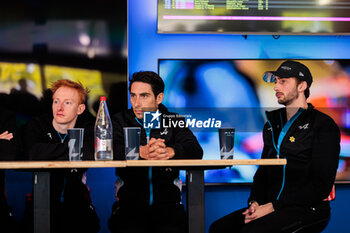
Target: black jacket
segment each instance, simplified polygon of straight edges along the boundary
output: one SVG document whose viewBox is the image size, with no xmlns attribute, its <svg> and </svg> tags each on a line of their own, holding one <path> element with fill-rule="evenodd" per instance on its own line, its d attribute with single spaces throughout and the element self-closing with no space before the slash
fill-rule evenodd
<svg viewBox="0 0 350 233">
<path fill-rule="evenodd" d="M 18 140 L 16 132 L 16 120 L 15 115 L 11 112 L 4 109 L 0 108 L 0 134 L 4 133 L 6 131 L 13 134 L 14 137 L 9 141 L 7 140 L 1 140 L 0 138 L 0 160 L 3 161 L 8 161 L 15 160 L 16 154 L 16 147 L 18 144 L 16 143 Z"/>
<path fill-rule="evenodd" d="M 68 139 L 66 138 L 62 144 L 61 139 L 52 124 L 53 116 L 44 115 L 46 116 L 39 117 L 32 120 L 26 127 L 24 135 L 24 141 L 25 147 L 29 160 L 45 161 L 56 160 L 69 160 L 68 151 Z M 94 151 L 93 144 L 94 146 L 93 135 L 93 127 L 92 123 L 88 123 L 83 121 L 78 117 L 75 128 L 84 128 L 83 156 L 83 160 L 94 160 Z"/>
<path fill-rule="evenodd" d="M 69 160 L 68 151 L 68 138 L 65 139 L 63 143 L 61 143 L 61 139 L 52 124 L 52 116 L 45 115 L 44 116 L 33 119 L 26 127 L 23 140 L 26 152 L 29 160 L 41 161 L 62 160 Z M 82 175 L 88 169 L 55 169 L 51 171 L 51 190 L 53 201 L 60 201 L 62 191 L 64 186 L 65 178 L 72 180 L 82 180 Z M 93 126 L 81 121 L 78 117 L 75 127 L 78 128 L 84 128 L 83 156 L 83 160 L 91 160 L 94 158 L 93 151 Z"/>
<path fill-rule="evenodd" d="M 121 168 L 116 169 L 116 176 L 122 180 L 117 180 L 118 185 L 122 184 L 122 188 L 116 191 L 117 198 L 121 204 L 126 203 L 130 205 L 140 206 L 141 205 L 146 206 L 150 204 L 150 185 L 153 189 L 153 204 L 178 203 L 181 201 L 181 191 L 175 184 L 179 175 L 178 169 L 172 168 L 165 168 L 153 167 L 150 172 L 148 168 Z M 164 138 L 166 146 L 174 148 L 175 152 L 173 159 L 201 159 L 203 155 L 203 151 L 196 138 L 188 128 L 168 128 L 166 131 L 162 126 L 161 129 L 152 129 L 150 138 Z M 132 108 L 123 112 L 116 114 L 113 118 L 113 130 L 114 160 L 125 160 L 125 149 L 124 142 L 123 127 L 141 127 L 140 144 L 146 146 L 146 133 L 142 126 L 136 120 Z M 162 103 L 159 107 L 159 111 L 164 114 L 172 115 L 176 113 L 169 113 L 166 107 Z M 151 180 L 150 178 L 151 171 Z"/>
<path fill-rule="evenodd" d="M 4 109 L 0 108 L 0 135 L 6 131 L 13 134 L 14 137 L 10 140 L 0 139 L 0 161 L 8 161 L 15 160 L 16 154 L 16 148 L 18 144 L 16 143 L 17 139 L 16 128 L 16 122 L 15 115 L 11 112 Z M 0 214 L 1 218 L 0 222 L 2 231 L 8 232 L 12 232 L 16 224 L 11 215 L 11 211 L 7 203 L 5 191 L 6 190 L 5 185 L 5 170 L 0 170 Z"/>
<path fill-rule="evenodd" d="M 254 200 L 261 204 L 271 202 L 276 210 L 282 208 L 292 206 L 312 206 L 321 203 L 330 193 L 334 182 L 339 160 L 340 144 L 340 132 L 338 127 L 331 117 L 314 109 L 310 103 L 308 109 L 303 111 L 299 109 L 300 113 L 288 130 L 284 137 L 279 150 L 279 157 L 288 159 L 286 167 L 278 166 L 260 166 L 256 172 L 249 200 Z M 277 158 L 278 139 L 282 129 L 286 123 L 286 109 L 282 108 L 271 112 L 266 112 L 268 122 L 265 124 L 263 132 L 264 148 L 262 154 L 262 158 Z"/>
<path fill-rule="evenodd" d="M 83 181 L 83 176 L 87 169 L 52 169 L 50 172 L 50 185 L 51 225 L 52 232 L 66 232 L 69 228 L 69 232 L 73 231 L 89 232 L 98 232 L 99 228 L 99 221 L 91 202 L 88 188 Z M 25 149 L 29 160 L 43 161 L 60 160 L 69 160 L 68 149 L 68 137 L 61 143 L 61 139 L 52 124 L 52 116 L 45 115 L 34 119 L 25 127 L 24 140 Z M 93 126 L 92 122 L 86 122 L 79 117 L 78 118 L 74 128 L 84 128 L 83 156 L 83 160 L 92 160 L 94 157 L 94 147 Z M 29 216 L 27 219 L 31 219 Z"/>
</svg>

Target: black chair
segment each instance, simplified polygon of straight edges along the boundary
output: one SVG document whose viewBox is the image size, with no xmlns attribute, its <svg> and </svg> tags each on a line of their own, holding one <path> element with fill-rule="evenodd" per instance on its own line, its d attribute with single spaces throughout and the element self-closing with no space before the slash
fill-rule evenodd
<svg viewBox="0 0 350 233">
<path fill-rule="evenodd" d="M 321 233 L 327 226 L 329 222 L 330 218 L 330 216 L 326 218 L 315 222 L 301 227 L 292 232 L 293 233 Z"/>
</svg>

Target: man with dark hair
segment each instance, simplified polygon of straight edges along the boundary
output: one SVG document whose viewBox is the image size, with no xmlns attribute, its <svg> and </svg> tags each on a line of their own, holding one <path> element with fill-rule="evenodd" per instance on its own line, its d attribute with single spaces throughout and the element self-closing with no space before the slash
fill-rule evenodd
<svg viewBox="0 0 350 233">
<path fill-rule="evenodd" d="M 311 104 L 306 102 L 308 90 L 312 83 L 312 77 L 308 67 L 296 61 L 284 61 L 276 71 L 269 71 L 264 74 L 264 81 L 275 83 L 274 89 L 278 102 L 286 107 L 266 113 L 267 121 L 264 127 L 263 132 L 264 147 L 261 158 L 284 158 L 288 161 L 284 167 L 274 166 L 260 166 L 255 174 L 252 188 L 247 207 L 232 213 L 214 222 L 210 228 L 210 233 L 238 232 L 251 233 L 291 232 L 315 222 L 326 220 L 330 217 L 330 208 L 328 195 L 331 193 L 338 165 L 340 148 L 340 132 L 338 127 L 331 117 L 315 109 Z"/>
<path fill-rule="evenodd" d="M 88 92 L 81 84 L 68 80 L 59 80 L 52 84 L 52 114 L 46 115 L 33 119 L 25 129 L 24 140 L 25 147 L 29 160 L 69 160 L 69 155 L 67 133 L 67 129 L 72 128 L 84 128 L 83 156 L 82 160 L 93 160 L 94 156 L 93 139 L 93 124 L 86 122 L 80 118 L 85 109 L 84 101 Z M 51 232 L 80 232 L 95 233 L 99 231 L 99 221 L 92 204 L 88 188 L 86 185 L 86 177 L 85 173 L 87 169 L 60 169 L 51 171 L 50 180 L 51 228 Z M 27 209 L 25 232 L 32 232 L 31 222 L 32 222 L 31 198 L 28 198 Z"/>
<path fill-rule="evenodd" d="M 138 72 L 134 73 L 131 80 L 130 81 L 129 87 L 129 91 L 131 91 L 132 84 L 135 82 L 140 82 L 147 83 L 152 86 L 151 87 L 153 93 L 156 97 L 159 94 L 164 92 L 165 85 L 163 81 L 159 75 L 153 72 L 149 71 L 141 71 L 143 72 Z"/>
<path fill-rule="evenodd" d="M 181 182 L 178 169 L 162 167 L 151 167 L 147 168 L 134 168 L 116 169 L 117 180 L 116 183 L 116 196 L 117 200 L 113 206 L 113 212 L 109 221 L 109 229 L 114 233 L 144 232 L 161 233 L 167 232 L 180 233 L 187 232 L 187 218 L 181 200 Z M 151 130 L 143 127 L 144 112 L 150 111 L 151 112 L 159 111 L 162 115 L 175 115 L 175 113 L 170 113 L 165 106 L 161 104 L 164 96 L 164 81 L 154 72 L 147 71 L 134 73 L 130 82 L 129 90 L 132 108 L 124 112 L 117 114 L 113 117 L 114 141 L 114 159 L 119 160 L 125 160 L 125 149 L 124 142 L 123 127 L 141 127 L 140 144 L 140 159 L 149 160 L 190 159 L 201 159 L 203 155 L 202 149 L 193 133 L 187 128 L 179 128 L 179 127 L 154 129 Z"/>
</svg>

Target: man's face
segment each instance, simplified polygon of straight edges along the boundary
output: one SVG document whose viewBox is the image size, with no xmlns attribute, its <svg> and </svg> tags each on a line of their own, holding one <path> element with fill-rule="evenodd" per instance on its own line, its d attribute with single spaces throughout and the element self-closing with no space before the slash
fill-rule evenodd
<svg viewBox="0 0 350 233">
<path fill-rule="evenodd" d="M 282 104 L 286 106 L 292 104 L 299 96 L 298 90 L 297 87 L 297 83 L 296 78 L 290 77 L 292 78 L 283 78 L 275 77 L 276 79 L 274 89 L 275 90 L 277 99 L 279 104 Z"/>
<path fill-rule="evenodd" d="M 85 105 L 79 103 L 79 98 L 78 91 L 72 88 L 66 87 L 65 88 L 64 86 L 57 89 L 53 96 L 53 101 L 52 108 L 54 120 L 57 124 L 68 124 L 73 122 L 77 117 L 79 115 L 85 110 Z"/>
<path fill-rule="evenodd" d="M 143 112 L 146 111 L 155 111 L 158 109 L 158 105 L 162 102 L 163 97 L 163 93 L 158 94 L 156 98 L 152 90 L 152 88 L 150 84 L 141 82 L 134 82 L 131 87 L 130 92 L 130 101 L 132 105 L 132 107 L 136 117 L 139 119 L 143 119 Z"/>
</svg>

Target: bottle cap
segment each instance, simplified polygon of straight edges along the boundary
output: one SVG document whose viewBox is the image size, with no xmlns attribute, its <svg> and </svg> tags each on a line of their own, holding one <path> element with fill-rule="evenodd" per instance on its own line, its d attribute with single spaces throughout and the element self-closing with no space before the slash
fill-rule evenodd
<svg viewBox="0 0 350 233">
<path fill-rule="evenodd" d="M 105 96 L 101 96 L 100 99 L 100 101 L 106 101 L 106 97 Z"/>
</svg>

